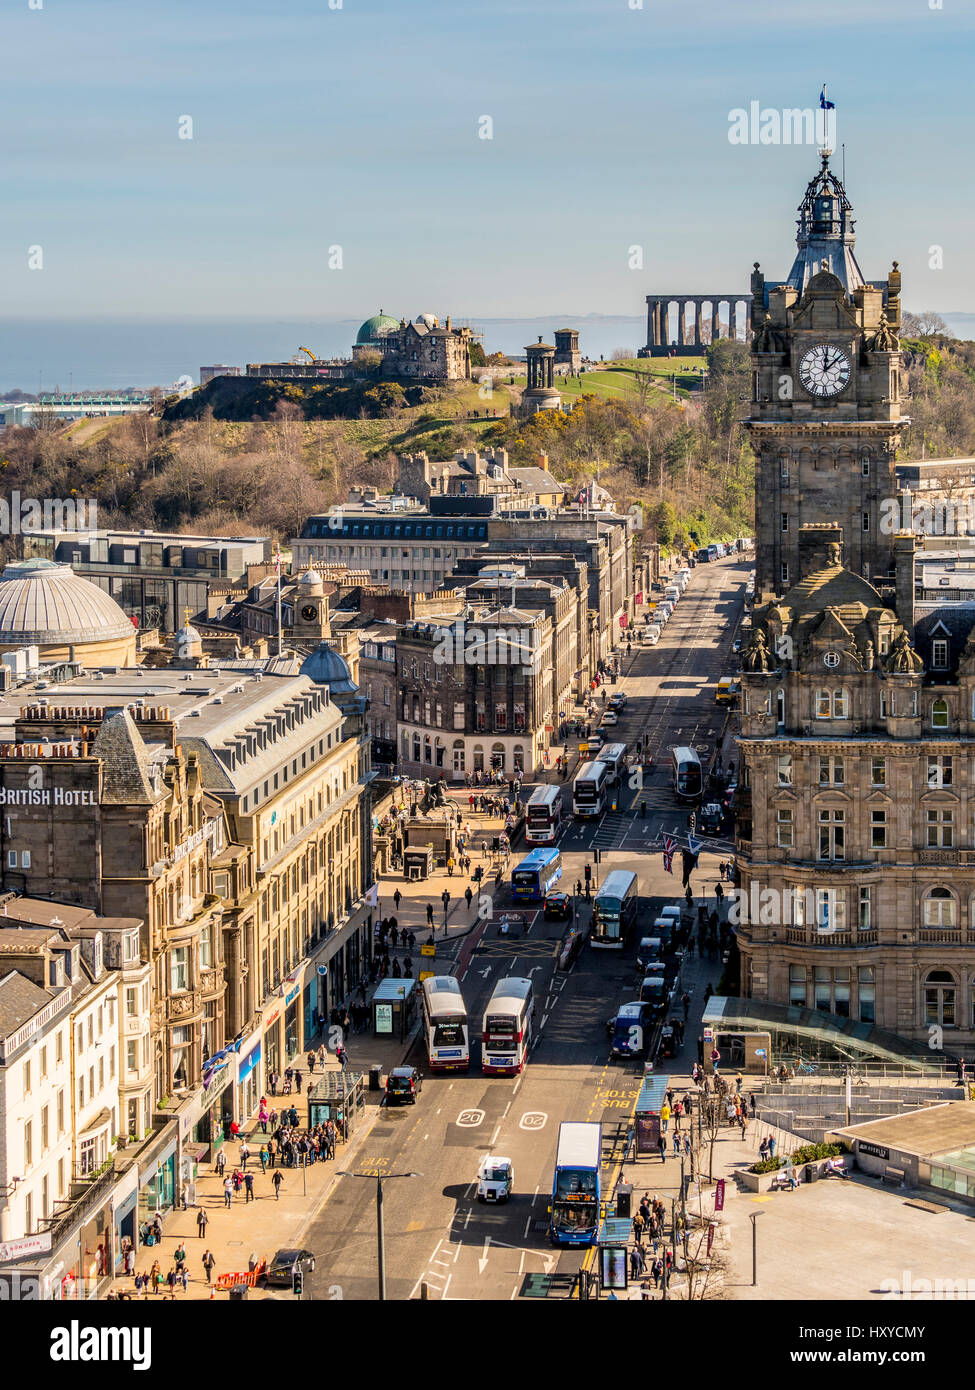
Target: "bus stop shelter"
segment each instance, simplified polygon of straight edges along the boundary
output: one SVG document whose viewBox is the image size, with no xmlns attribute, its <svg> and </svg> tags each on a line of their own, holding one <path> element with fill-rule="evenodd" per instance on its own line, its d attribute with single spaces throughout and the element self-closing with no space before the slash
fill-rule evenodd
<svg viewBox="0 0 975 1390">
<path fill-rule="evenodd" d="M 417 981 L 412 978 L 398 978 L 388 977 L 377 986 L 371 1001 L 373 1031 L 374 1037 L 388 1037 L 405 1041 L 409 1034 L 415 1021 L 418 1004 Z"/>
<path fill-rule="evenodd" d="M 666 1099 L 666 1094 L 670 1084 L 668 1075 L 657 1075 L 645 1077 L 640 1090 L 635 1111 L 635 1152 L 638 1157 L 643 1154 L 658 1152 L 658 1142 L 661 1134 L 660 1121 L 660 1110 Z"/>
<path fill-rule="evenodd" d="M 347 1141 L 362 1119 L 365 1106 L 364 1081 L 363 1074 L 343 1069 L 339 1071 L 329 1070 L 307 1088 L 308 1126 L 312 1128 L 329 1120 L 333 1122 L 340 1139 Z"/>
<path fill-rule="evenodd" d="M 600 1286 L 604 1291 L 626 1290 L 628 1283 L 628 1269 L 627 1264 L 628 1246 L 632 1233 L 632 1220 L 613 1216 L 604 1218 L 600 1223 L 597 1235 Z"/>
</svg>

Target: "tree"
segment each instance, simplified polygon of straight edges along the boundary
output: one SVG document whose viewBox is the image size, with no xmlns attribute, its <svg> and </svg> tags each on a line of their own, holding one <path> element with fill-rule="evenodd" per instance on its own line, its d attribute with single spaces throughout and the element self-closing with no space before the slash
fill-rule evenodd
<svg viewBox="0 0 975 1390">
<path fill-rule="evenodd" d="M 483 347 L 478 342 L 471 342 L 470 347 L 470 363 L 472 367 L 483 367 L 487 365 L 486 359 Z"/>
<path fill-rule="evenodd" d="M 930 336 L 954 337 L 942 317 L 933 311 L 927 310 L 919 313 L 905 312 L 901 315 L 900 336 L 911 338 Z"/>
</svg>

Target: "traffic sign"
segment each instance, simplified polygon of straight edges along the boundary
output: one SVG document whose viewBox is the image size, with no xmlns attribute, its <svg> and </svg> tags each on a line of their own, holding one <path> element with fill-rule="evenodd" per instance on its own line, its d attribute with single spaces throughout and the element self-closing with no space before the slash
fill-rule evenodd
<svg viewBox="0 0 975 1390">
<path fill-rule="evenodd" d="M 423 944 L 420 949 L 421 955 L 430 957 L 435 956 L 436 948 L 434 944 Z"/>
</svg>

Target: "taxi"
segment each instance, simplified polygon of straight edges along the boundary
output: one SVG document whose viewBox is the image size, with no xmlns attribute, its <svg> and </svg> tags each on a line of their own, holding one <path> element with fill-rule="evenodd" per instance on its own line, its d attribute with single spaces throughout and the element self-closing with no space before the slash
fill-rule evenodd
<svg viewBox="0 0 975 1390">
<path fill-rule="evenodd" d="M 481 1161 L 477 1176 L 477 1201 L 500 1203 L 508 1201 L 513 1189 L 513 1163 L 509 1157 L 488 1155 Z"/>
</svg>

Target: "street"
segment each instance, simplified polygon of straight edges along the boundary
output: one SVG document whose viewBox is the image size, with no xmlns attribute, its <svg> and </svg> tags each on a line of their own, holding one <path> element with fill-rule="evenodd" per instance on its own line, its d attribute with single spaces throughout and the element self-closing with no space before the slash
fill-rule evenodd
<svg viewBox="0 0 975 1390">
<path fill-rule="evenodd" d="M 531 910 L 525 937 L 500 937 L 497 916 L 514 903 L 505 884 L 494 897 L 492 917 L 437 945 L 434 969 L 458 974 L 470 1019 L 471 1071 L 434 1076 L 427 1065 L 422 1035 L 417 1037 L 408 1059 L 425 1077 L 416 1105 L 385 1107 L 354 1160 L 354 1172 L 368 1177 L 342 1179 L 303 1239 L 318 1261 L 309 1282 L 313 1298 L 374 1299 L 377 1291 L 376 1178 L 383 1176 L 387 1296 L 392 1299 L 503 1299 L 568 1296 L 586 1251 L 554 1249 L 547 1238 L 547 1214 L 560 1121 L 601 1121 L 603 1128 L 604 1199 L 642 1079 L 642 1064 L 610 1061 L 604 1023 L 637 990 L 633 944 L 624 956 L 586 947 L 569 972 L 556 970 L 556 951 L 565 926 Z M 617 809 L 590 823 L 571 819 L 571 785 L 579 760 L 574 757 L 563 789 L 570 809 L 559 845 L 563 855 L 563 886 L 570 892 L 595 848 L 602 850 L 594 885 L 614 866 L 636 869 L 649 912 L 682 896 L 680 877 L 665 874 L 659 853 L 645 853 L 663 829 L 686 831 L 686 810 L 676 805 L 670 792 L 669 749 L 677 741 L 697 747 L 705 763 L 724 729 L 725 711 L 714 703 L 714 683 L 731 665 L 731 644 L 749 567 L 748 559 L 699 567 L 656 648 L 637 645 L 621 665 L 628 704 L 609 740 L 629 743 L 649 733 L 655 768 L 644 790 L 623 786 Z M 517 1078 L 480 1075 L 480 1021 L 496 981 L 511 974 L 531 977 L 535 993 L 536 1029 L 527 1067 Z M 693 997 L 685 1044 L 671 1065 L 685 1079 L 692 1063 L 705 983 L 716 983 L 722 966 L 694 956 L 686 962 L 684 985 Z M 475 1199 L 478 1161 L 487 1153 L 504 1154 L 514 1162 L 514 1193 L 508 1204 L 484 1206 Z M 707 842 L 693 883 L 698 903 L 713 894 L 723 842 Z M 369 1064 L 369 1037 L 353 1035 L 348 1048 L 356 1068 Z M 577 909 L 586 925 L 589 910 L 584 901 Z M 648 805 L 645 819 L 637 811 L 641 796 Z"/>
</svg>

